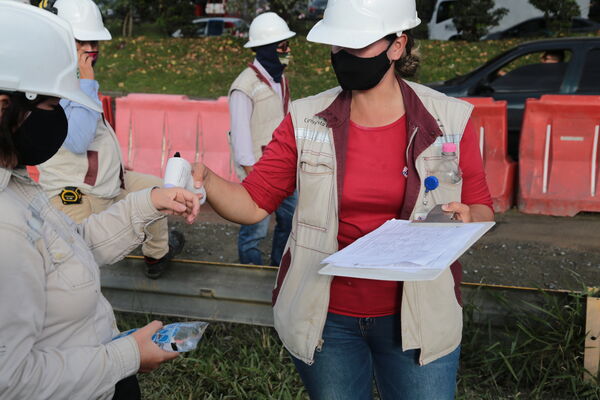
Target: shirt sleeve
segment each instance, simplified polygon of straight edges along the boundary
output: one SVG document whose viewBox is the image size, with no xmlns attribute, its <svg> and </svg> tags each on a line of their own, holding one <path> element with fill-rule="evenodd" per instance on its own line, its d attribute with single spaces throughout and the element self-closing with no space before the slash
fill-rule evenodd
<svg viewBox="0 0 600 400">
<path fill-rule="evenodd" d="M 231 116 L 231 135 L 232 147 L 234 155 L 234 160 L 236 164 L 244 166 L 253 166 L 256 161 L 253 153 L 253 149 L 250 123 L 253 107 L 252 100 L 246 94 L 239 90 L 234 90 L 231 94 L 229 100 L 229 105 Z"/>
<path fill-rule="evenodd" d="M 460 158 L 459 165 L 461 169 L 463 180 L 461 198 L 461 202 L 468 205 L 481 204 L 488 206 L 493 210 L 493 204 L 487 183 L 486 176 L 475 129 L 469 120 L 462 136 L 460 146 Z"/>
<path fill-rule="evenodd" d="M 0 271 L 0 293 L 2 297 L 0 304 L 0 399 L 94 399 L 111 392 L 118 381 L 133 374 L 138 370 L 140 361 L 139 351 L 134 339 L 125 338 L 94 346 L 79 346 L 75 345 L 60 347 L 39 344 L 39 339 L 44 329 L 47 296 L 46 291 L 46 271 L 43 257 L 29 237 L 22 232 L 9 226 L 0 224 L 0 235 L 4 239 L 0 248 L 0 257 L 3 261 Z M 77 328 L 73 327 L 75 337 Z M 65 319 L 69 311 L 65 310 Z"/>
<path fill-rule="evenodd" d="M 270 213 L 274 212 L 282 201 L 296 190 L 297 156 L 297 148 L 291 116 L 288 114 L 274 132 L 272 139 L 265 149 L 261 158 L 254 166 L 253 170 L 242 183 L 245 188 L 258 206 Z"/>
<path fill-rule="evenodd" d="M 63 145 L 70 151 L 77 154 L 85 154 L 93 141 L 96 133 L 98 120 L 101 118 L 101 113 L 69 100 L 63 99 L 59 103 L 64 109 L 68 122 L 68 134 Z M 98 94 L 99 86 L 98 82 L 94 80 L 84 79 L 80 79 L 80 86 L 81 90 L 100 105 L 101 105 Z"/>
</svg>

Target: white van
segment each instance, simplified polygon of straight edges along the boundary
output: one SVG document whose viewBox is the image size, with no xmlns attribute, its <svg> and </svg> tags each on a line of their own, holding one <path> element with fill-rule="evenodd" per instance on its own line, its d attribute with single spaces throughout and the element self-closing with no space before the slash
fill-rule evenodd
<svg viewBox="0 0 600 400">
<path fill-rule="evenodd" d="M 451 39 L 457 35 L 457 31 L 452 19 L 453 15 L 452 9 L 458 4 L 458 0 L 437 0 L 430 22 L 428 24 L 429 38 L 437 40 L 447 40 Z M 507 14 L 502 18 L 497 26 L 490 28 L 489 33 L 503 30 L 531 18 L 543 16 L 543 12 L 536 8 L 527 0 L 495 0 L 495 8 L 505 8 L 509 10 Z M 580 8 L 582 17 L 587 18 L 590 6 L 590 0 L 576 0 Z"/>
</svg>

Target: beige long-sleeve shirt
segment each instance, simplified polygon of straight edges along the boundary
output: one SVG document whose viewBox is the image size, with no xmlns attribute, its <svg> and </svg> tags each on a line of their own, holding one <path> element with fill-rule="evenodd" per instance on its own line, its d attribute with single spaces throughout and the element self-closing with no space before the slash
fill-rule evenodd
<svg viewBox="0 0 600 400">
<path fill-rule="evenodd" d="M 47 197 L 40 187 L 28 178 L 25 170 L 0 169 L 0 399 L 111 399 L 118 381 L 137 372 L 140 361 L 139 351 L 134 339 L 130 337 L 110 341 L 118 333 L 112 308 L 101 293 L 99 265 L 110 264 L 123 257 L 146 238 L 145 227 L 151 222 L 164 216 L 153 207 L 150 198 L 150 189 L 133 193 L 103 213 L 91 216 L 79 226 L 49 204 Z"/>
</svg>

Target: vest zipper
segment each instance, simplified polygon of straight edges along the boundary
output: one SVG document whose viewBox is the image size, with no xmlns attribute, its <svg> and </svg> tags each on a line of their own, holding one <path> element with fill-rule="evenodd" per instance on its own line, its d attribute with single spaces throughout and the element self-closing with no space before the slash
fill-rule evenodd
<svg viewBox="0 0 600 400">
<path fill-rule="evenodd" d="M 417 133 L 418 129 L 418 127 L 414 127 L 413 131 L 409 140 L 409 142 L 406 149 L 406 160 L 407 166 L 409 163 L 409 150 Z"/>
</svg>

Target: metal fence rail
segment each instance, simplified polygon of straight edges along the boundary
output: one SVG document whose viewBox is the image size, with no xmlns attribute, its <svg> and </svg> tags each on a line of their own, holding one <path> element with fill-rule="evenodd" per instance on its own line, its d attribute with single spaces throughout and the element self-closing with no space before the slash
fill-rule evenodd
<svg viewBox="0 0 600 400">
<path fill-rule="evenodd" d="M 102 280 L 103 292 L 115 309 L 122 311 L 158 314 L 268 326 L 273 326 L 271 303 L 272 288 L 276 278 L 277 268 L 273 267 L 184 260 L 174 260 L 171 267 L 164 276 L 157 280 L 149 280 L 143 275 L 143 258 L 131 256 L 114 265 L 102 268 Z M 533 304 L 542 304 L 544 299 L 539 289 L 493 285 L 463 283 L 461 287 L 465 303 L 474 305 L 474 319 L 502 324 L 507 317 L 513 318 L 497 299 L 502 298 L 508 299 L 513 303 L 523 300 Z M 568 291 L 554 290 L 545 290 L 550 296 L 565 296 Z"/>
<path fill-rule="evenodd" d="M 144 262 L 141 257 L 131 256 L 111 266 L 106 266 L 101 269 L 101 280 L 103 293 L 116 310 L 123 311 L 186 317 L 207 320 L 242 323 L 266 326 L 273 326 L 273 320 L 271 304 L 271 293 L 278 268 L 265 266 L 255 266 L 182 260 L 173 261 L 168 271 L 159 280 L 150 280 L 143 275 Z"/>
</svg>

